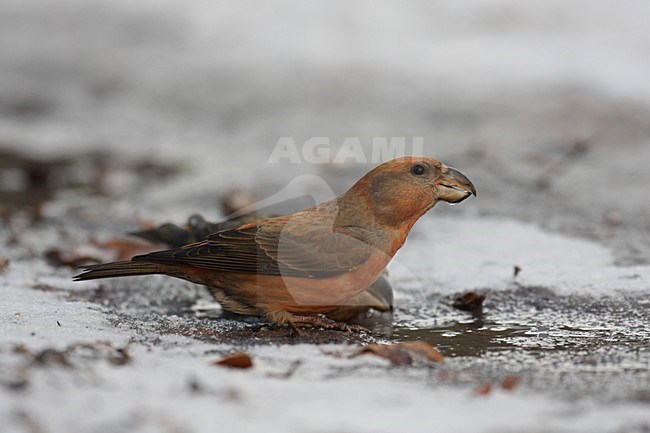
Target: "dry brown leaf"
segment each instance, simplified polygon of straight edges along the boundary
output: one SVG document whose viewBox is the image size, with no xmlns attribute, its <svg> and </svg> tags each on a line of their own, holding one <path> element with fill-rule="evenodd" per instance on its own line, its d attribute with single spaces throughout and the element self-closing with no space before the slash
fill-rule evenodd
<svg viewBox="0 0 650 433">
<path fill-rule="evenodd" d="M 41 365 L 45 366 L 50 365 L 56 365 L 64 367 L 69 368 L 73 367 L 67 356 L 67 352 L 55 349 L 45 349 L 35 355 L 32 361 L 33 364 Z"/>
<path fill-rule="evenodd" d="M 367 354 L 369 353 L 389 360 L 392 365 L 411 365 L 413 361 L 412 356 L 406 351 L 394 346 L 375 344 L 377 343 L 371 343 L 359 350 L 356 355 Z"/>
<path fill-rule="evenodd" d="M 140 228 L 140 230 L 149 230 L 157 228 L 158 226 L 154 221 L 146 219 L 140 218 L 138 220 L 138 225 Z"/>
<path fill-rule="evenodd" d="M 474 390 L 474 394 L 480 396 L 484 396 L 489 395 L 492 391 L 492 384 L 490 383 L 486 383 L 481 385 Z"/>
<path fill-rule="evenodd" d="M 269 372 L 268 377 L 272 377 L 276 378 L 287 379 L 291 377 L 295 373 L 302 363 L 300 360 L 294 360 L 288 367 L 284 372 L 270 373 Z"/>
<path fill-rule="evenodd" d="M 46 292 L 61 291 L 64 289 L 57 288 L 48 284 L 43 283 L 34 284 L 31 288 L 35 290 L 45 291 Z"/>
<path fill-rule="evenodd" d="M 0 274 L 4 273 L 4 272 L 7 268 L 9 266 L 10 262 L 9 260 L 2 256 L 0 256 Z"/>
<path fill-rule="evenodd" d="M 518 376 L 507 376 L 501 383 L 501 388 L 509 391 L 515 389 L 519 384 L 521 380 Z"/>
<path fill-rule="evenodd" d="M 63 253 L 59 248 L 53 248 L 45 252 L 45 258 L 48 263 L 49 264 L 54 267 L 64 267 L 77 268 L 80 266 L 99 262 L 97 258 L 86 255 L 74 255 Z"/>
<path fill-rule="evenodd" d="M 151 252 L 152 250 L 156 248 L 152 243 L 143 241 L 115 238 L 104 241 L 94 241 L 94 243 L 97 247 L 114 251 L 115 256 L 114 260 L 120 261 L 121 260 L 130 260 L 133 256 Z"/>
<path fill-rule="evenodd" d="M 486 293 L 480 294 L 473 292 L 467 292 L 461 296 L 457 297 L 454 302 L 452 306 L 457 309 L 465 311 L 477 311 L 481 309 L 484 301 L 486 297 Z"/>
<path fill-rule="evenodd" d="M 511 391 L 517 387 L 520 382 L 520 378 L 517 376 L 507 376 L 499 384 L 502 390 Z M 474 394 L 482 396 L 490 394 L 493 390 L 495 386 L 489 382 L 481 385 L 474 390 Z"/>
<path fill-rule="evenodd" d="M 256 196 L 252 193 L 239 188 L 236 188 L 224 194 L 221 198 L 221 204 L 224 211 L 227 215 L 231 214 L 250 206 L 254 204 L 257 200 Z"/>
<path fill-rule="evenodd" d="M 32 352 L 25 345 L 14 346 L 14 352 L 31 357 L 30 365 L 56 365 L 71 368 L 75 366 L 69 359 L 82 357 L 93 359 L 106 359 L 110 364 L 118 366 L 124 365 L 130 363 L 132 359 L 128 352 L 127 347 L 117 348 L 106 342 L 98 342 L 94 343 L 74 343 L 61 350 L 52 348 L 48 348 L 37 352 Z"/>
<path fill-rule="evenodd" d="M 415 359 L 444 363 L 444 358 L 440 352 L 428 343 L 421 341 L 416 341 L 412 342 L 408 342 L 392 344 L 380 344 L 372 343 L 365 346 L 352 356 L 357 356 L 369 353 L 387 359 L 395 366 L 408 365 L 412 365 Z"/>
<path fill-rule="evenodd" d="M 253 366 L 252 358 L 247 353 L 240 352 L 225 357 L 221 359 L 214 361 L 213 364 L 226 367 L 243 369 L 250 368 Z"/>
<path fill-rule="evenodd" d="M 430 344 L 426 342 L 422 341 L 415 341 L 411 342 L 407 342 L 401 343 L 399 345 L 404 348 L 411 352 L 429 360 L 434 361 L 440 363 L 444 363 L 444 358 L 442 354 L 435 348 Z"/>
</svg>

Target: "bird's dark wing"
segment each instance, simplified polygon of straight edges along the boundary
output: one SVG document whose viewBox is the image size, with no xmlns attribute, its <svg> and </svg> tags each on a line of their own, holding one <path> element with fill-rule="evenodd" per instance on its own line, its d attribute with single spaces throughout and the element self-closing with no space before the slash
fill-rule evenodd
<svg viewBox="0 0 650 433">
<path fill-rule="evenodd" d="M 267 227 L 252 224 L 237 228 L 214 233 L 205 241 L 170 250 L 156 252 L 141 256 L 136 256 L 133 260 L 182 265 L 218 271 L 271 275 L 314 277 L 327 277 L 352 270 L 364 264 L 371 257 L 372 247 L 363 240 L 366 234 L 364 229 L 352 228 L 338 229 L 330 227 L 317 227 L 299 234 L 281 225 Z"/>
</svg>

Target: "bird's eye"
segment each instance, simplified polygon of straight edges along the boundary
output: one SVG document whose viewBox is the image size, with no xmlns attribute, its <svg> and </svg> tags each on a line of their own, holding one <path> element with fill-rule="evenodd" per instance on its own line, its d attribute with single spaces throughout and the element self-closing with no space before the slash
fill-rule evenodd
<svg viewBox="0 0 650 433">
<path fill-rule="evenodd" d="M 425 167 L 421 165 L 417 164 L 418 165 L 414 165 L 411 169 L 411 172 L 413 175 L 420 176 L 424 174 L 425 172 Z"/>
</svg>

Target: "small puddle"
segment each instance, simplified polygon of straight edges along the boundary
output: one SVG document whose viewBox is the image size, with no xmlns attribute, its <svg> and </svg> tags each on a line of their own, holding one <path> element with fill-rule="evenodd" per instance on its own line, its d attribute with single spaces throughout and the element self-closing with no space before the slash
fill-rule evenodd
<svg viewBox="0 0 650 433">
<path fill-rule="evenodd" d="M 505 359 L 515 357 L 520 360 L 527 359 L 531 362 L 571 362 L 583 369 L 595 363 L 599 369 L 608 368 L 613 364 L 625 364 L 629 370 L 647 371 L 648 338 L 650 331 L 648 324 L 648 310 L 639 300 L 639 295 L 633 294 L 606 299 L 583 296 L 555 296 L 539 290 L 522 289 L 514 291 L 491 292 L 488 299 L 489 305 L 482 310 L 470 313 L 454 310 L 447 299 L 430 300 L 428 305 L 403 305 L 392 318 L 376 316 L 373 321 L 359 322 L 384 339 L 392 342 L 425 341 L 437 348 L 447 357 L 488 358 L 495 356 Z"/>
<path fill-rule="evenodd" d="M 404 326 L 393 327 L 389 334 L 388 338 L 394 342 L 415 341 L 425 341 L 438 348 L 447 357 L 467 356 L 478 357 L 494 351 L 511 350 L 517 346 L 506 340 L 511 337 L 534 337 L 530 333 L 531 327 L 515 325 L 504 326 L 496 322 L 477 319 L 468 323 L 459 322 L 446 326 L 439 326 L 428 328 L 419 328 Z"/>
</svg>

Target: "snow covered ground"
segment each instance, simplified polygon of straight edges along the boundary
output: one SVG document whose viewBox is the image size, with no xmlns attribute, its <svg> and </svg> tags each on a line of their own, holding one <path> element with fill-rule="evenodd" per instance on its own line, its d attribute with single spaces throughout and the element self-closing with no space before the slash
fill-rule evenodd
<svg viewBox="0 0 650 433">
<path fill-rule="evenodd" d="M 0 419 L 3 432 L 209 431 L 348 432 L 646 432 L 650 427 L 650 204 L 646 195 L 650 180 L 650 31 L 647 25 L 650 7 L 645 1 L 591 1 L 527 3 L 506 0 L 473 2 L 296 2 L 34 1 L 4 0 L 0 2 L 0 256 L 10 263 L 0 274 Z M 73 269 L 49 265 L 44 256 L 55 247 L 64 255 L 91 255 L 109 259 L 111 252 L 97 245 L 137 228 L 143 221 L 183 223 L 192 212 L 219 219 L 218 197 L 236 185 L 265 198 L 279 191 L 299 175 L 319 176 L 334 193 L 342 192 L 371 165 L 267 163 L 280 137 L 292 137 L 299 146 L 311 137 L 329 137 L 333 153 L 346 137 L 358 137 L 369 156 L 373 137 L 423 137 L 425 151 L 465 172 L 478 187 L 479 196 L 454 207 L 441 204 L 421 220 L 389 268 L 397 302 L 393 319 L 374 317 L 372 334 L 358 338 L 327 331 L 296 339 L 262 324 L 197 313 L 196 307 L 209 305 L 210 297 L 202 288 L 160 277 L 72 283 Z M 40 221 L 33 221 L 29 211 L 10 208 L 6 201 L 27 182 L 8 161 L 17 154 L 52 164 L 47 180 L 56 185 L 45 200 Z M 445 364 L 397 366 L 373 355 L 354 356 L 362 343 L 413 340 L 431 341 L 446 357 Z M 454 296 L 471 290 L 488 293 L 482 315 L 452 309 Z M 236 350 L 252 355 L 253 368 L 237 371 L 211 364 Z M 320 196 L 314 183 L 299 183 L 297 195 Z"/>
</svg>

